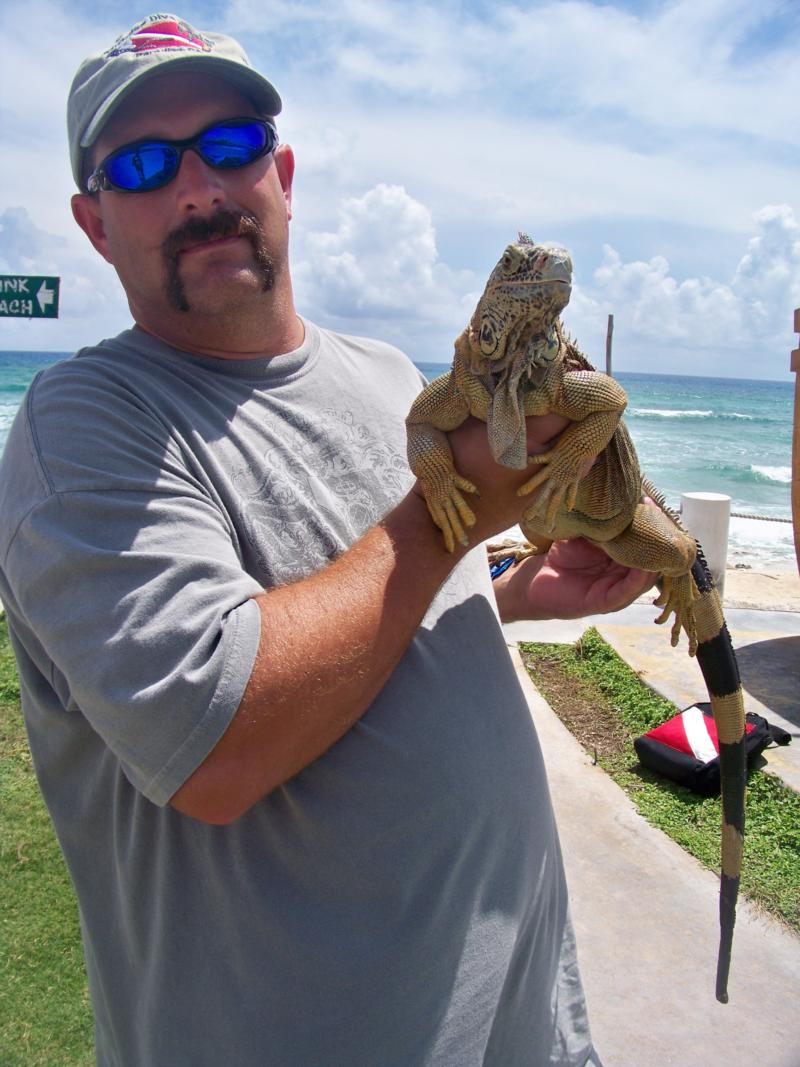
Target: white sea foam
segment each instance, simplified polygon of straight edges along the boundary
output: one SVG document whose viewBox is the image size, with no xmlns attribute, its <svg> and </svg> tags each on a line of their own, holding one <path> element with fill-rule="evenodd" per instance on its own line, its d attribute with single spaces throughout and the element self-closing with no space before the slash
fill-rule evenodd
<svg viewBox="0 0 800 1067">
<path fill-rule="evenodd" d="M 766 479 L 784 484 L 791 484 L 792 476 L 792 468 L 788 466 L 766 466 L 752 465 L 751 470 L 756 474 Z"/>
<path fill-rule="evenodd" d="M 730 523 L 728 549 L 728 565 L 745 564 L 754 569 L 794 569 L 796 562 L 793 533 L 793 527 L 791 523 L 732 517 Z"/>
<path fill-rule="evenodd" d="M 703 418 L 713 416 L 713 410 L 689 409 L 665 409 L 643 408 L 635 408 L 630 410 L 629 414 L 632 416 L 654 416 L 666 418 Z"/>
<path fill-rule="evenodd" d="M 646 417 L 659 417 L 669 419 L 692 418 L 707 418 L 714 417 L 714 411 L 707 409 L 675 409 L 643 408 L 639 407 L 630 409 L 629 414 L 633 416 Z M 730 412 L 718 417 L 733 420 L 756 421 L 754 416 L 750 414 L 737 412 Z"/>
</svg>

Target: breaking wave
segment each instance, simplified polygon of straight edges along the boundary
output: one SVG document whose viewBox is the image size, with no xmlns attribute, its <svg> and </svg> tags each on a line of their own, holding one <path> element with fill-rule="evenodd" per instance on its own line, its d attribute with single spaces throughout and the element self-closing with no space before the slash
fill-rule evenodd
<svg viewBox="0 0 800 1067">
<path fill-rule="evenodd" d="M 627 417 L 671 419 L 711 419 L 756 421 L 756 416 L 739 412 L 717 413 L 710 409 L 669 409 L 636 407 L 629 409 L 626 413 Z"/>
<path fill-rule="evenodd" d="M 784 484 L 791 484 L 792 476 L 792 469 L 788 466 L 768 466 L 752 465 L 750 469 L 758 480 L 762 480 Z"/>
</svg>

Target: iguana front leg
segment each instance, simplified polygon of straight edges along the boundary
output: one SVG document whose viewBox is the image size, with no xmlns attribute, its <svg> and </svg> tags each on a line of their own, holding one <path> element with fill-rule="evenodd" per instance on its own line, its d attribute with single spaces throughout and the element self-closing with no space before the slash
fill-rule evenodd
<svg viewBox="0 0 800 1067">
<path fill-rule="evenodd" d="M 532 505 L 531 514 L 544 518 L 547 529 L 553 529 L 559 508 L 563 505 L 568 512 L 574 507 L 581 479 L 585 476 L 592 458 L 601 452 L 610 440 L 619 421 L 619 414 L 615 412 L 596 412 L 579 421 L 575 422 L 562 433 L 556 445 L 545 453 L 529 456 L 529 463 L 544 466 L 517 491 L 520 496 L 528 495 L 538 487 L 542 488 L 536 503 Z"/>
<path fill-rule="evenodd" d="M 461 476 L 455 468 L 450 447 L 445 433 L 430 426 L 421 428 L 415 435 L 415 460 L 409 459 L 413 470 L 419 479 L 431 518 L 442 533 L 447 551 L 452 552 L 456 541 L 466 546 L 470 543 L 464 527 L 472 527 L 477 519 L 461 493 L 477 493 L 477 488 L 469 481 Z"/>
<path fill-rule="evenodd" d="M 594 371 L 563 372 L 559 391 L 550 405 L 550 410 L 571 420 L 573 424 L 562 433 L 554 447 L 547 452 L 529 457 L 527 461 L 544 467 L 520 488 L 519 495 L 527 495 L 539 486 L 543 487 L 531 514 L 543 516 L 549 529 L 553 529 L 557 512 L 562 505 L 570 512 L 574 507 L 580 482 L 586 472 L 588 461 L 604 450 L 611 440 L 627 403 L 626 393 L 614 379 Z M 526 408 L 525 414 L 533 413 Z"/>
<path fill-rule="evenodd" d="M 463 545 L 469 544 L 465 528 L 475 524 L 475 515 L 464 498 L 463 493 L 477 493 L 477 488 L 456 470 L 446 432 L 460 426 L 470 413 L 468 405 L 456 387 L 455 377 L 453 373 L 437 379 L 428 385 L 416 399 L 407 418 L 407 445 L 409 465 L 420 482 L 432 520 L 442 532 L 446 549 L 452 553 L 456 539 Z"/>
</svg>

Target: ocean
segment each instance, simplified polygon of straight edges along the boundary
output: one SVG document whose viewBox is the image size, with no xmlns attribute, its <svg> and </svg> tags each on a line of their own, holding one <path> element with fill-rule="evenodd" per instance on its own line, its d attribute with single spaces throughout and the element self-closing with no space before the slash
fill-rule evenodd
<svg viewBox="0 0 800 1067">
<path fill-rule="evenodd" d="M 647 477 L 661 488 L 671 506 L 679 507 L 681 492 L 703 491 L 730 495 L 732 513 L 776 521 L 731 520 L 728 563 L 745 562 L 753 566 L 795 567 L 795 554 L 791 518 L 791 460 L 794 383 L 783 382 L 619 372 L 616 377 L 629 396 L 625 419 Z M 5 352 L 0 352 L 0 451 L 28 385 L 39 370 L 70 355 L 62 352 Z M 417 363 L 429 380 L 449 370 L 446 364 Z"/>
</svg>

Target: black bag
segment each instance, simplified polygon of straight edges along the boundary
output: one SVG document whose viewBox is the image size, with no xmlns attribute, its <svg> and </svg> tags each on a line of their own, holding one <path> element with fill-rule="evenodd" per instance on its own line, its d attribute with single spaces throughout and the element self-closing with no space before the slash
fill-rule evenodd
<svg viewBox="0 0 800 1067">
<path fill-rule="evenodd" d="M 692 706 L 634 741 L 634 747 L 642 765 L 706 797 L 719 795 L 721 790 L 720 777 L 719 746 L 710 703 L 704 702 Z M 784 745 L 790 743 L 791 735 L 755 713 L 746 713 L 745 742 L 748 768 L 770 743 Z"/>
</svg>

